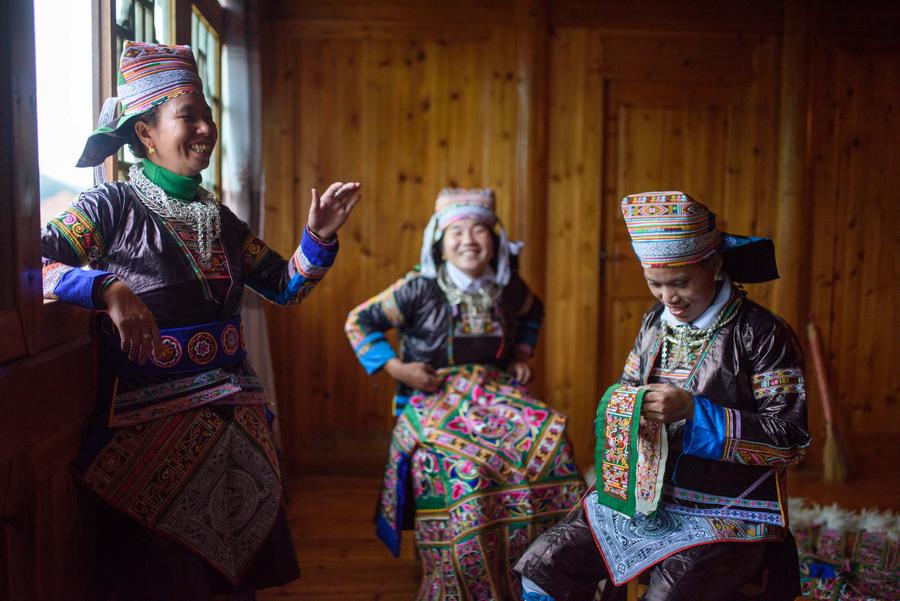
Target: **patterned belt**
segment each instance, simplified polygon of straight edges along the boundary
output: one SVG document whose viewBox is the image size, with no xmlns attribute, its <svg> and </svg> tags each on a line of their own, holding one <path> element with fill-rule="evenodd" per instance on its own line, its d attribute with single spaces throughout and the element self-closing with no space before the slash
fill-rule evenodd
<svg viewBox="0 0 900 601">
<path fill-rule="evenodd" d="M 155 356 L 151 355 L 144 365 L 129 360 L 127 354 L 120 349 L 120 341 L 117 334 L 104 336 L 108 351 L 114 356 L 117 375 L 121 377 L 130 377 L 163 375 L 206 371 L 238 362 L 246 357 L 246 344 L 240 315 L 227 320 L 179 328 L 160 329 L 163 351 Z"/>
</svg>

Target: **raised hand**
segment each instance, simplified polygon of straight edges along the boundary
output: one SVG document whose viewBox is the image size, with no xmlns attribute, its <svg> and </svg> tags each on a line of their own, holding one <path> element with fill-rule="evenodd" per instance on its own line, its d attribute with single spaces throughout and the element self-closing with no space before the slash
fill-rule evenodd
<svg viewBox="0 0 900 601">
<path fill-rule="evenodd" d="M 346 221 L 354 207 L 361 198 L 361 184 L 357 182 L 344 183 L 340 182 L 333 182 L 320 197 L 314 187 L 311 191 L 312 199 L 308 216 L 308 227 L 316 236 L 329 241 Z"/>
<path fill-rule="evenodd" d="M 640 414 L 649 421 L 668 423 L 686 419 L 692 419 L 694 410 L 694 396 L 683 389 L 673 385 L 655 383 L 646 386 L 647 390 L 645 394 Z"/>
<path fill-rule="evenodd" d="M 145 304 L 122 281 L 115 281 L 103 293 L 103 299 L 106 305 L 110 318 L 120 337 L 122 351 L 128 353 L 129 361 L 136 361 L 143 366 L 151 352 L 158 352 L 162 350 L 160 333 L 155 318 Z"/>
</svg>

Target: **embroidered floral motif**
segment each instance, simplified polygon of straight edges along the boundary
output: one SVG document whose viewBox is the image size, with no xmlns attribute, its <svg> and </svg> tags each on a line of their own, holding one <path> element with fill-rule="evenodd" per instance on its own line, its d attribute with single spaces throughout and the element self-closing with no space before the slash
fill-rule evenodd
<svg viewBox="0 0 900 601">
<path fill-rule="evenodd" d="M 584 490 L 565 432 L 565 418 L 529 396 L 524 388 L 514 384 L 506 373 L 476 364 L 440 370 L 444 386 L 435 394 L 414 394 L 395 426 L 378 514 L 379 532 L 386 541 L 399 534 L 406 466 L 410 467 L 417 507 L 415 522 L 417 547 L 423 563 L 423 580 L 417 600 L 478 599 L 518 599 L 521 588 L 511 566 L 538 534 L 558 521 L 579 500 Z M 394 530 L 389 536 L 382 534 L 385 523 Z"/>
<path fill-rule="evenodd" d="M 161 337 L 161 352 L 157 353 L 151 353 L 150 360 L 159 367 L 166 368 L 174 366 L 181 360 L 183 352 L 180 344 L 177 339 L 171 336 L 165 335 Z"/>
<path fill-rule="evenodd" d="M 240 334 L 234 325 L 229 324 L 222 331 L 220 337 L 223 351 L 228 355 L 234 355 L 238 350 L 241 343 Z"/>
<path fill-rule="evenodd" d="M 640 410 L 645 389 L 641 386 L 617 385 L 608 388 L 598 406 L 595 426 L 597 441 L 595 452 L 595 463 L 599 466 L 598 489 L 597 498 L 604 504 L 626 515 L 633 516 L 635 512 L 648 513 L 654 511 L 661 495 L 662 479 L 667 452 L 666 432 L 661 426 L 640 420 Z"/>
<path fill-rule="evenodd" d="M 84 212 L 75 206 L 71 206 L 55 218 L 51 219 L 48 223 L 60 232 L 77 254 L 83 266 L 102 257 L 105 251 L 105 243 L 99 229 Z"/>
<path fill-rule="evenodd" d="M 188 341 L 188 354 L 192 361 L 200 365 L 206 365 L 214 360 L 218 349 L 216 340 L 211 333 L 203 331 L 196 334 Z"/>
</svg>

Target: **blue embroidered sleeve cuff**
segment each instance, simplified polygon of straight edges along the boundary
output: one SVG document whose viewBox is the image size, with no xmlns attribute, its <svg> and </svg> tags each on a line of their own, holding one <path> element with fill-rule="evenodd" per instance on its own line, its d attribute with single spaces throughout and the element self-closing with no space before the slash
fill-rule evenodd
<svg viewBox="0 0 900 601">
<path fill-rule="evenodd" d="M 111 275 L 109 272 L 94 270 L 87 270 L 75 268 L 68 271 L 60 278 L 53 291 L 54 295 L 61 301 L 72 303 L 90 309 L 97 309 L 94 300 L 94 286 L 98 279 L 105 279 Z"/>
<path fill-rule="evenodd" d="M 395 358 L 396 354 L 382 332 L 375 332 L 366 336 L 354 349 L 362 366 L 369 375 L 373 374 L 383 367 L 391 358 Z"/>
<path fill-rule="evenodd" d="M 683 451 L 690 455 L 717 460 L 721 459 L 725 440 L 725 423 L 724 408 L 713 403 L 703 396 L 694 395 L 694 414 L 693 419 L 686 422 L 683 443 Z"/>
<path fill-rule="evenodd" d="M 316 267 L 329 267 L 333 264 L 339 248 L 337 238 L 329 242 L 321 242 L 317 240 L 304 228 L 301 240 L 300 247 L 301 251 L 310 264 Z"/>
</svg>

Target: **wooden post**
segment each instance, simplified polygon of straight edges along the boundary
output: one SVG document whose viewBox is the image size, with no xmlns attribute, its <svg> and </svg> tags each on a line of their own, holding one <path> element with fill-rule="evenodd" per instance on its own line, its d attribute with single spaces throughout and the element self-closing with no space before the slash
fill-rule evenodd
<svg viewBox="0 0 900 601">
<path fill-rule="evenodd" d="M 519 119 L 517 145 L 516 221 L 518 230 L 509 234 L 514 238 L 520 237 L 527 243 L 520 267 L 524 278 L 538 296 L 544 297 L 546 284 L 547 220 L 547 129 L 549 86 L 549 11 L 546 0 L 517 0 L 515 6 L 515 18 L 517 41 Z M 539 395 L 543 392 L 543 362 L 540 356 L 536 358 L 536 380 L 533 387 Z"/>
<path fill-rule="evenodd" d="M 105 0 L 94 0 L 92 4 L 92 19 L 94 24 L 92 40 L 93 48 L 93 71 L 92 75 L 93 83 L 93 124 L 96 125 L 105 99 L 116 95 L 117 85 L 118 56 L 116 56 L 116 44 L 114 31 L 115 21 L 112 9 L 112 2 Z M 116 180 L 118 171 L 117 162 L 117 153 L 104 160 L 103 166 L 108 180 Z"/>
<path fill-rule="evenodd" d="M 776 249 L 781 278 L 773 286 L 773 310 L 786 320 L 796 331 L 801 331 L 809 305 L 808 287 L 810 275 L 806 260 L 810 248 L 809 203 L 804 186 L 806 167 L 806 136 L 808 105 L 809 25 L 809 8 L 806 0 L 789 0 L 785 3 L 784 30 L 782 43 L 779 150 L 777 181 L 777 194 Z"/>
</svg>

